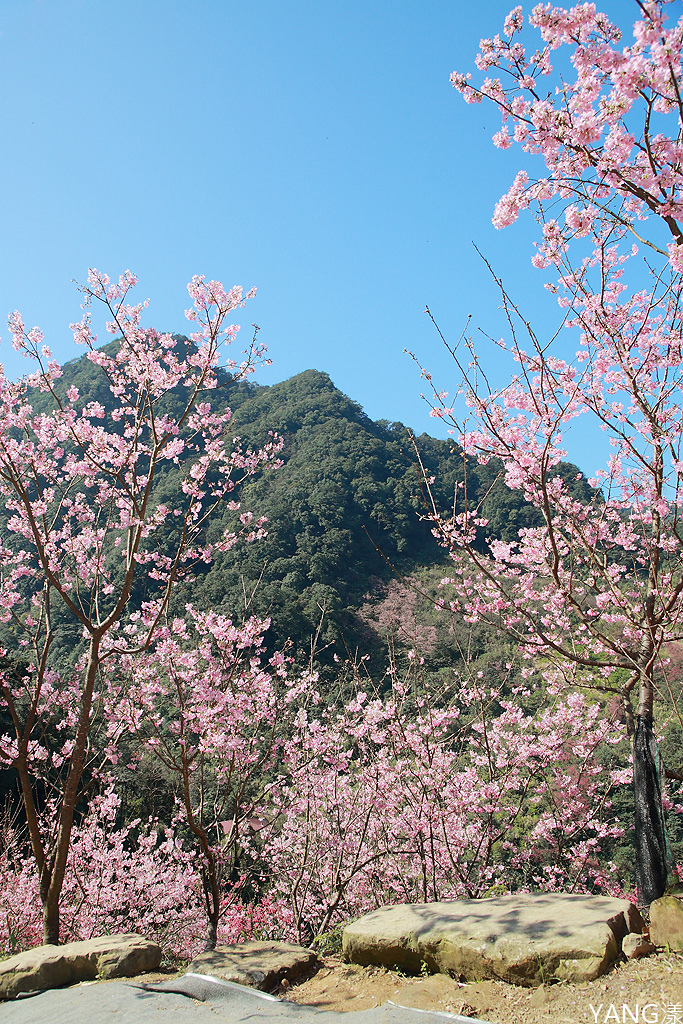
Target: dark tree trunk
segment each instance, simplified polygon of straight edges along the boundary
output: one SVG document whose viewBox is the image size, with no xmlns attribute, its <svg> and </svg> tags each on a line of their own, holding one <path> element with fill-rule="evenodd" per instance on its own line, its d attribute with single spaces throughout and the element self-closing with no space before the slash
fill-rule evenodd
<svg viewBox="0 0 683 1024">
<path fill-rule="evenodd" d="M 46 903 L 43 908 L 43 944 L 59 945 L 60 919 L 60 908 L 58 900 L 54 899 Z"/>
<path fill-rule="evenodd" d="M 636 875 L 639 906 L 647 906 L 665 893 L 669 865 L 656 742 L 651 714 L 639 714 L 636 719 L 636 726 L 633 741 L 633 769 L 634 787 Z"/>
<path fill-rule="evenodd" d="M 60 918 L 60 901 L 70 846 L 75 810 L 84 768 L 85 754 L 90 727 L 94 688 L 99 666 L 99 650 L 101 636 L 91 636 L 89 654 L 78 714 L 78 721 L 57 821 L 57 832 L 54 842 L 54 848 L 47 862 L 44 857 L 40 880 L 40 894 L 43 907 L 43 944 L 59 944 Z"/>
</svg>

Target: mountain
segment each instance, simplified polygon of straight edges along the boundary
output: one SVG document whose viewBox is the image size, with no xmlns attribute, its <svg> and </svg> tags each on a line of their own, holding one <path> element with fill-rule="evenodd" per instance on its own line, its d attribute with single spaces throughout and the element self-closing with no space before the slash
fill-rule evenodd
<svg viewBox="0 0 683 1024">
<path fill-rule="evenodd" d="M 278 640 L 289 636 L 305 646 L 320 620 L 322 607 L 326 609 L 322 641 L 338 640 L 351 626 L 347 610 L 361 605 L 370 578 L 390 578 L 393 564 L 403 571 L 440 559 L 440 551 L 427 525 L 418 519 L 422 509 L 419 480 L 410 432 L 401 424 L 374 423 L 359 406 L 335 388 L 327 374 L 310 369 L 282 383 L 258 390 L 235 412 L 235 428 L 243 439 L 258 444 L 272 428 L 284 437 L 283 466 L 246 484 L 240 495 L 243 507 L 268 517 L 268 538 L 219 558 L 209 570 L 202 584 L 209 601 L 230 608 L 241 595 L 253 593 L 253 609 L 270 613 Z M 447 459 L 453 445 L 437 441 L 441 463 Z"/>
<path fill-rule="evenodd" d="M 378 645 L 378 632 L 372 625 L 372 614 L 358 615 L 360 608 L 385 598 L 389 581 L 437 566 L 440 576 L 448 560 L 422 517 L 426 512 L 417 455 L 428 473 L 435 475 L 434 496 L 440 509 L 452 507 L 455 490 L 464 473 L 463 455 L 453 442 L 422 435 L 416 438 L 404 424 L 370 420 L 359 405 L 338 390 L 326 373 L 311 369 L 273 386 L 225 383 L 212 397 L 233 409 L 232 428 L 246 446 L 260 446 L 274 430 L 284 438 L 281 469 L 265 471 L 243 484 L 238 495 L 244 509 L 267 518 L 268 537 L 254 544 L 241 543 L 218 557 L 193 585 L 176 594 L 174 611 L 181 613 L 187 601 L 235 616 L 254 612 L 271 617 L 270 643 L 280 645 L 290 639 L 295 656 L 308 657 L 312 635 L 319 629 L 319 644 L 328 649 L 327 657 Z M 469 500 L 480 504 L 491 535 L 513 540 L 520 526 L 533 525 L 537 514 L 499 479 L 499 467 L 492 462 L 482 467 L 467 460 Z M 59 388 L 78 387 L 83 401 L 96 399 L 106 407 L 112 402 L 101 370 L 84 356 L 65 365 Z M 217 538 L 231 522 L 228 512 L 210 526 L 209 538 Z M 164 487 L 172 501 L 176 471 L 170 466 Z M 36 395 L 35 408 L 46 407 L 47 396 Z M 563 466 L 569 480 L 576 475 L 576 467 Z M 146 596 L 142 587 L 131 598 L 137 602 Z"/>
</svg>

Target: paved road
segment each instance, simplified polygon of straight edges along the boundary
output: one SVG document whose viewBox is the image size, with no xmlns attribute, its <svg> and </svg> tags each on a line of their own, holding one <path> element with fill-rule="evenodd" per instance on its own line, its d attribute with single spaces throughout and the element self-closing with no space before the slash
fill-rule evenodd
<svg viewBox="0 0 683 1024">
<path fill-rule="evenodd" d="M 380 1007 L 363 1011 L 340 1013 L 289 1003 L 245 987 L 198 975 L 186 975 L 179 979 L 144 988 L 126 982 L 88 983 L 65 989 L 53 990 L 0 1004 L 0 1024 L 456 1024 L 487 1024 L 468 1017 L 409 1009 L 387 1003 Z"/>
</svg>

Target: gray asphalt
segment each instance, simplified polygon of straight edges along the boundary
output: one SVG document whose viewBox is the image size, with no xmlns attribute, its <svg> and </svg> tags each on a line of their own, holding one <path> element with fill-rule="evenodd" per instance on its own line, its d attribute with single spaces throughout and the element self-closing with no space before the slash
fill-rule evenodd
<svg viewBox="0 0 683 1024">
<path fill-rule="evenodd" d="M 52 990 L 0 1004 L 0 1024 L 450 1024 L 490 1024 L 469 1017 L 404 1008 L 388 1002 L 379 1007 L 363 1011 L 333 1012 L 287 1002 L 254 990 L 205 976 L 188 974 L 179 979 L 144 987 L 125 982 L 88 983 L 65 989 Z"/>
</svg>

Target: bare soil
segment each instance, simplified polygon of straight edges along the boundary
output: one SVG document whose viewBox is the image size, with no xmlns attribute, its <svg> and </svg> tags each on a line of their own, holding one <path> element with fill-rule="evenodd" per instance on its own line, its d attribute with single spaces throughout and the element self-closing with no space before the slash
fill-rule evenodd
<svg viewBox="0 0 683 1024">
<path fill-rule="evenodd" d="M 498 1024 L 575 1024 L 650 1020 L 659 1024 L 683 1024 L 683 955 L 661 952 L 652 956 L 619 964 L 607 975 L 590 983 L 554 985 L 537 989 L 527 989 L 492 980 L 466 984 L 442 975 L 415 978 L 377 967 L 363 967 L 345 963 L 339 957 L 322 957 L 323 966 L 313 977 L 299 983 L 285 984 L 279 994 L 290 1001 L 342 1012 L 376 1007 L 387 1001 L 422 1010 L 434 1010 L 478 1018 Z"/>
</svg>

